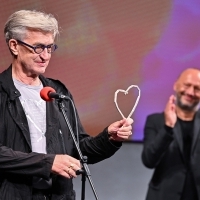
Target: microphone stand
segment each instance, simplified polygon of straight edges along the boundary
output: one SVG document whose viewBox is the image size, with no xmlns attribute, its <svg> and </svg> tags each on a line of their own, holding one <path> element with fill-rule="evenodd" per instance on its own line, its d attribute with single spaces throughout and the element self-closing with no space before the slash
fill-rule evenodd
<svg viewBox="0 0 200 200">
<path fill-rule="evenodd" d="M 83 167 L 82 167 L 83 169 L 77 171 L 76 174 L 78 175 L 82 174 L 82 187 L 81 196 L 81 200 L 85 200 L 85 188 L 86 176 L 88 179 L 90 184 L 93 191 L 94 195 L 96 199 L 97 200 L 98 200 L 98 198 L 94 185 L 92 181 L 91 176 L 88 165 L 87 164 L 87 156 L 83 156 L 79 146 L 77 142 L 71 126 L 69 122 L 69 120 L 64 109 L 65 105 L 64 107 L 63 99 L 69 99 L 72 104 L 74 108 L 74 105 L 72 101 L 69 97 L 65 96 L 63 97 L 65 98 L 59 98 L 58 102 L 59 108 L 61 111 L 63 115 L 70 132 L 71 135 L 74 143 L 78 152 L 80 159 L 81 162 Z"/>
</svg>

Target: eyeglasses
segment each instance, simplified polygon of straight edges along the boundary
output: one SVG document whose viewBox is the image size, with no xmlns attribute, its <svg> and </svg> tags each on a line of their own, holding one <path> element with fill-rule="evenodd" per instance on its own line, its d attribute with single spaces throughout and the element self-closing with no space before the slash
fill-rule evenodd
<svg viewBox="0 0 200 200">
<path fill-rule="evenodd" d="M 17 42 L 29 47 L 33 49 L 35 53 L 39 54 L 44 51 L 45 48 L 47 48 L 47 52 L 50 53 L 52 53 L 59 47 L 55 44 L 46 45 L 46 46 L 41 44 L 36 46 L 32 46 L 20 40 L 17 40 Z"/>
</svg>

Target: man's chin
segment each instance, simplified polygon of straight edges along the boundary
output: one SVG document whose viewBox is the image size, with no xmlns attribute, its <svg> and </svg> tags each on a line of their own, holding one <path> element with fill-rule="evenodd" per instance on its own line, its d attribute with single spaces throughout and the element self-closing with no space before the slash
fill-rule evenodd
<svg viewBox="0 0 200 200">
<path fill-rule="evenodd" d="M 43 74 L 45 73 L 46 69 L 46 67 L 43 67 L 36 71 L 36 72 L 38 75 Z"/>
<path fill-rule="evenodd" d="M 188 111 L 194 111 L 196 108 L 198 104 L 194 103 L 184 103 L 183 105 L 183 102 L 180 106 L 183 110 Z"/>
</svg>

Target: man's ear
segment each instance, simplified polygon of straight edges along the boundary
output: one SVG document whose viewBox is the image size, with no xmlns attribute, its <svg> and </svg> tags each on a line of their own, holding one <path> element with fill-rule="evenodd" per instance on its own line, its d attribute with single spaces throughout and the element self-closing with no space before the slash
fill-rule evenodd
<svg viewBox="0 0 200 200">
<path fill-rule="evenodd" d="M 18 55 L 18 48 L 17 41 L 14 39 L 10 39 L 8 43 L 9 48 L 13 55 Z"/>
</svg>

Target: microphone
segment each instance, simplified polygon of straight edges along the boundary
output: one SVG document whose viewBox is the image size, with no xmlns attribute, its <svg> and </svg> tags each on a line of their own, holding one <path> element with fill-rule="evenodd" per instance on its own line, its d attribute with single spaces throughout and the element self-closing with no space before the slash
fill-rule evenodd
<svg viewBox="0 0 200 200">
<path fill-rule="evenodd" d="M 56 93 L 55 89 L 54 89 L 51 87 L 47 87 L 49 86 L 45 87 L 40 91 L 40 95 L 43 100 L 46 101 L 52 101 L 54 99 L 68 99 L 68 97 L 64 95 L 57 93 Z"/>
</svg>

